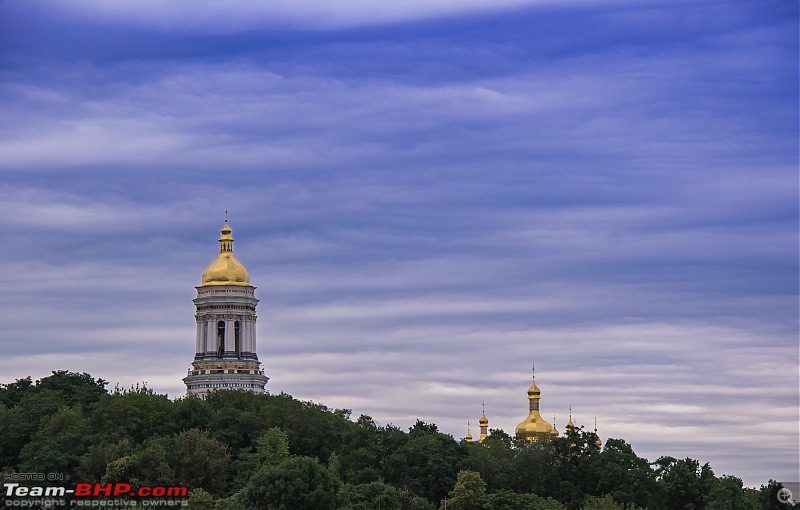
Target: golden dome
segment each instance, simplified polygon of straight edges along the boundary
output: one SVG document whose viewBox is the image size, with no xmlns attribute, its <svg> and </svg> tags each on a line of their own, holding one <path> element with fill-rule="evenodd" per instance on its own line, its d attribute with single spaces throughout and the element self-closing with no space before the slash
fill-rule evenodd
<svg viewBox="0 0 800 510">
<path fill-rule="evenodd" d="M 558 432 L 553 426 L 542 418 L 539 412 L 539 403 L 541 396 L 541 392 L 535 382 L 535 369 L 532 374 L 532 383 L 527 392 L 529 403 L 529 413 L 526 419 L 521 422 L 515 429 L 515 434 L 517 438 L 533 441 L 537 440 L 548 435 L 557 436 Z"/>
<path fill-rule="evenodd" d="M 488 420 L 485 415 L 485 412 L 481 417 L 479 421 L 479 425 L 482 427 L 488 426 Z"/>
<path fill-rule="evenodd" d="M 537 411 L 531 411 L 526 419 L 523 421 L 516 427 L 515 432 L 516 437 L 534 440 L 542 436 L 549 435 L 558 435 L 558 433 L 552 425 L 543 419 Z"/>
<path fill-rule="evenodd" d="M 224 225 L 221 230 L 221 236 L 219 240 L 220 246 L 220 252 L 216 259 L 210 263 L 203 273 L 201 281 L 203 286 L 210 285 L 230 285 L 249 286 L 250 284 L 248 272 L 242 264 L 233 255 L 232 245 L 234 240 L 231 234 L 231 229 L 228 224 L 226 219 Z"/>
</svg>

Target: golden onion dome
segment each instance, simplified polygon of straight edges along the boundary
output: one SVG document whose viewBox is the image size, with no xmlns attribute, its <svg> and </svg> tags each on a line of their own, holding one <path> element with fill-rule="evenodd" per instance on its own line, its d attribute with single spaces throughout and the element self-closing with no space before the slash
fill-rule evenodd
<svg viewBox="0 0 800 510">
<path fill-rule="evenodd" d="M 488 426 L 488 420 L 484 413 L 483 413 L 479 421 L 479 425 L 482 427 Z"/>
<path fill-rule="evenodd" d="M 469 443 L 473 442 L 473 437 L 469 431 L 468 431 L 465 437 L 465 441 Z"/>
<path fill-rule="evenodd" d="M 220 252 L 216 259 L 210 263 L 203 273 L 201 281 L 203 286 L 210 285 L 231 285 L 250 286 L 249 274 L 243 265 L 233 255 L 232 245 L 234 240 L 231 234 L 231 229 L 228 224 L 226 219 L 224 225 L 221 230 L 221 236 L 219 240 L 220 246 Z"/>
<path fill-rule="evenodd" d="M 541 392 L 536 384 L 534 379 L 531 385 L 527 392 L 528 396 L 537 396 L 541 394 Z"/>
<path fill-rule="evenodd" d="M 532 411 L 525 420 L 524 420 L 516 427 L 515 432 L 516 437 L 528 439 L 532 440 L 548 434 L 554 435 L 558 435 L 557 431 L 552 425 L 542 418 L 538 412 Z"/>
</svg>

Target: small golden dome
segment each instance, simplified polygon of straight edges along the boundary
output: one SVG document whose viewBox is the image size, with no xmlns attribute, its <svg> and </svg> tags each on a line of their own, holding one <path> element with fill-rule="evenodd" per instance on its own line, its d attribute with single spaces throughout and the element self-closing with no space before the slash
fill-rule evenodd
<svg viewBox="0 0 800 510">
<path fill-rule="evenodd" d="M 234 257 L 232 248 L 233 240 L 231 233 L 231 229 L 228 224 L 226 219 L 224 225 L 221 230 L 220 245 L 220 251 L 218 257 L 204 270 L 201 280 L 203 286 L 210 285 L 232 285 L 249 286 L 250 284 L 248 272 L 242 264 Z"/>
<path fill-rule="evenodd" d="M 479 425 L 482 427 L 488 426 L 488 420 L 485 415 L 483 413 L 479 421 Z"/>
<path fill-rule="evenodd" d="M 541 392 L 536 384 L 534 379 L 531 385 L 527 392 L 528 396 L 537 396 L 541 394 Z"/>
</svg>

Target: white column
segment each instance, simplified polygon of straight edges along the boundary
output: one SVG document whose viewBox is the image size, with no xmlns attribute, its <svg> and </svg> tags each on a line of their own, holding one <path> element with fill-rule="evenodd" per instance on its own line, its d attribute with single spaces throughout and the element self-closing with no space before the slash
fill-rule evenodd
<svg viewBox="0 0 800 510">
<path fill-rule="evenodd" d="M 211 316 L 206 322 L 206 353 L 216 353 L 216 327 L 215 320 Z"/>
<path fill-rule="evenodd" d="M 250 339 L 249 352 L 256 353 L 256 317 L 254 314 L 253 317 L 249 324 L 250 324 Z"/>
<path fill-rule="evenodd" d="M 201 317 L 196 317 L 196 353 L 200 354 L 204 352 L 203 343 L 204 345 L 204 339 L 202 335 L 203 330 L 202 329 L 203 322 Z"/>
<path fill-rule="evenodd" d="M 224 351 L 234 351 L 234 343 L 235 339 L 234 334 L 234 319 L 228 319 L 228 316 L 226 314 L 225 321 L 225 334 Z"/>
</svg>

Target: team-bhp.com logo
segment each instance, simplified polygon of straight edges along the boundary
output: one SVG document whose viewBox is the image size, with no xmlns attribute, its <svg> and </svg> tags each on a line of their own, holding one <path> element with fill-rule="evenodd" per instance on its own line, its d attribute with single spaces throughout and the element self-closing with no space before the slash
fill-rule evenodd
<svg viewBox="0 0 800 510">
<path fill-rule="evenodd" d="M 150 486 L 134 487 L 127 483 L 78 483 L 72 488 L 56 486 L 22 485 L 16 482 L 5 482 L 0 497 L 4 507 L 32 508 L 37 507 L 42 508 L 71 507 L 75 506 L 86 507 L 161 506 L 184 506 L 189 500 L 179 498 L 186 498 L 189 490 L 184 486 Z"/>
<path fill-rule="evenodd" d="M 41 487 L 37 486 L 31 487 L 21 486 L 17 483 L 4 483 L 5 497 L 63 497 L 67 496 L 76 497 L 118 497 L 122 496 L 137 497 L 187 497 L 188 491 L 186 486 L 146 486 L 134 488 L 128 483 L 109 483 L 105 484 L 95 483 L 77 483 L 74 489 L 67 489 L 63 487 Z"/>
</svg>

